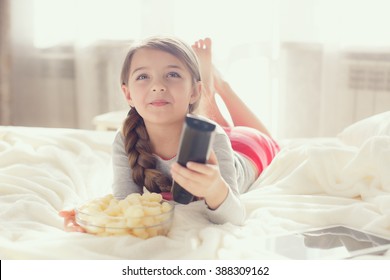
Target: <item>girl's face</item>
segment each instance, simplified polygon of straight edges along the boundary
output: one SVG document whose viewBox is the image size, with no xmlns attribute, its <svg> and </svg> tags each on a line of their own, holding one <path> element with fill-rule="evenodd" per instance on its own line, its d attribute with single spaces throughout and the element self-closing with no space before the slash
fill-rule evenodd
<svg viewBox="0 0 390 280">
<path fill-rule="evenodd" d="M 128 87 L 121 86 L 129 105 L 135 107 L 146 123 L 163 123 L 182 122 L 188 110 L 189 104 L 196 102 L 199 97 L 200 87 L 200 83 L 194 84 L 190 73 L 183 63 L 176 57 L 166 52 L 158 50 L 145 48 L 137 51 L 133 56 L 130 68 L 128 80 Z"/>
</svg>

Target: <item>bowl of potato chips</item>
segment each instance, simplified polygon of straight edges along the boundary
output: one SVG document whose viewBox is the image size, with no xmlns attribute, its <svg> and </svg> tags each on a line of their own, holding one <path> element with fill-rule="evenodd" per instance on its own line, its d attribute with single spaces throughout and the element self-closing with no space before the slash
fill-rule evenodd
<svg viewBox="0 0 390 280">
<path fill-rule="evenodd" d="M 124 200 L 118 200 L 111 194 L 107 195 L 103 197 L 94 199 L 84 204 L 76 209 L 76 222 L 88 233 L 102 236 L 125 235 L 132 235 L 140 238 L 145 239 L 160 235 L 166 235 L 169 231 L 172 225 L 174 210 L 174 203 L 163 199 L 160 193 L 150 193 L 138 194 L 134 193 L 129 195 Z"/>
</svg>

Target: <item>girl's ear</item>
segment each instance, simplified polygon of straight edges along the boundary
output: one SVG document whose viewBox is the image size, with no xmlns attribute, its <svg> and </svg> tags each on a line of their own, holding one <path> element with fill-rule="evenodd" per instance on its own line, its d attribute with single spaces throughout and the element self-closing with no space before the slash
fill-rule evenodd
<svg viewBox="0 0 390 280">
<path fill-rule="evenodd" d="M 121 88 L 125 98 L 128 104 L 132 107 L 133 107 L 133 103 L 130 92 L 127 86 L 126 85 L 122 85 Z"/>
<path fill-rule="evenodd" d="M 202 89 L 202 82 L 198 81 L 200 82 L 196 82 L 196 84 L 194 84 L 194 90 L 192 92 L 190 100 L 190 104 L 194 104 L 200 97 Z"/>
</svg>

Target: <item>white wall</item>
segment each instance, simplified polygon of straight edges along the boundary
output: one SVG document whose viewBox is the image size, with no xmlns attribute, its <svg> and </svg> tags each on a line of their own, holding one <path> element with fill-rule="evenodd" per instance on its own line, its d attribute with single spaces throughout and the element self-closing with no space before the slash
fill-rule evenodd
<svg viewBox="0 0 390 280">
<path fill-rule="evenodd" d="M 63 15 L 52 18 L 50 24 L 40 23 L 41 27 L 60 26 L 71 29 L 58 33 L 68 40 L 73 51 L 66 54 L 70 58 L 74 56 L 73 74 L 62 67 L 52 65 L 47 58 L 50 54 L 35 48 L 33 5 L 34 1 L 14 0 L 12 4 L 12 79 L 11 83 L 12 99 L 12 121 L 14 125 L 60 126 L 92 128 L 92 118 L 97 114 L 126 107 L 117 82 L 124 50 L 123 37 L 129 42 L 134 39 L 160 33 L 177 35 L 191 43 L 197 39 L 209 36 L 214 39 L 214 59 L 221 72 L 237 92 L 258 115 L 277 138 L 324 136 L 333 136 L 344 127 L 367 115 L 390 109 L 388 90 L 369 94 L 365 92 L 353 92 L 347 88 L 347 66 L 343 57 L 344 52 L 370 47 L 370 52 L 386 53 L 390 44 L 390 18 L 387 13 L 390 2 L 382 0 L 338 0 L 243 0 L 237 1 L 180 0 L 158 1 L 123 0 L 101 1 L 84 0 L 60 2 L 75 5 L 75 10 L 62 8 Z M 56 25 L 61 18 L 72 19 L 72 24 Z M 43 28 L 47 33 L 58 31 Z M 45 38 L 43 31 L 39 38 Z M 86 13 L 82 7 L 88 8 Z"/>
</svg>

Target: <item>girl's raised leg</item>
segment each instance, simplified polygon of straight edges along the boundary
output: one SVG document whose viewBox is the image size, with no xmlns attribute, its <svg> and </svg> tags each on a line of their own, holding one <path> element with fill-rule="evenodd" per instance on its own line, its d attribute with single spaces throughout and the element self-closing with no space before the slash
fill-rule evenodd
<svg viewBox="0 0 390 280">
<path fill-rule="evenodd" d="M 224 127 L 229 127 L 230 125 L 221 112 L 217 104 L 215 97 L 215 91 L 213 77 L 213 71 L 211 47 L 212 43 L 210 38 L 206 38 L 203 40 L 199 40 L 194 43 L 192 47 L 196 54 L 199 60 L 200 64 L 201 77 L 203 85 L 203 90 L 199 108 L 197 112 L 215 121 L 219 124 Z"/>
<path fill-rule="evenodd" d="M 214 67 L 212 63 L 212 42 L 210 38 L 206 38 L 203 40 L 199 40 L 191 46 L 197 55 L 200 62 L 202 80 L 204 85 L 204 94 L 201 99 L 200 106 L 200 113 L 219 123 L 222 126 L 226 127 L 230 126 L 221 112 L 218 106 L 215 96 L 216 93 L 220 95 L 228 110 L 234 126 L 244 126 L 254 128 L 267 135 L 270 136 L 269 132 L 260 120 L 239 97 Z"/>
</svg>

